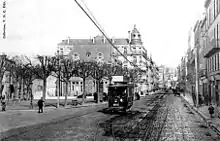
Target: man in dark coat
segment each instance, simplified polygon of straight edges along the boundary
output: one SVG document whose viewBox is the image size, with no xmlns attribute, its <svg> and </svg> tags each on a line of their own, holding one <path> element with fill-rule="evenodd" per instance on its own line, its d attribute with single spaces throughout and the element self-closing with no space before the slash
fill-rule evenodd
<svg viewBox="0 0 220 141">
<path fill-rule="evenodd" d="M 6 111 L 6 99 L 5 95 L 3 95 L 1 100 L 2 106 L 2 111 Z"/>
<path fill-rule="evenodd" d="M 38 100 L 38 105 L 39 109 L 38 113 L 43 113 L 43 107 L 44 103 L 43 105 L 44 101 L 42 96 L 40 100 Z"/>
</svg>

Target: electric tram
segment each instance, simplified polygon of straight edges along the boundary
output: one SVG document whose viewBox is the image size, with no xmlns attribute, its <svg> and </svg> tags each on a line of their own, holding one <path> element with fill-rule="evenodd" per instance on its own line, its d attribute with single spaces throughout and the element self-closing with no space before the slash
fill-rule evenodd
<svg viewBox="0 0 220 141">
<path fill-rule="evenodd" d="M 114 110 L 126 112 L 130 110 L 133 104 L 134 96 L 134 84 L 130 83 L 129 82 L 127 78 L 123 76 L 113 76 L 112 79 L 113 84 L 110 84 L 108 88 L 108 108 Z"/>
</svg>

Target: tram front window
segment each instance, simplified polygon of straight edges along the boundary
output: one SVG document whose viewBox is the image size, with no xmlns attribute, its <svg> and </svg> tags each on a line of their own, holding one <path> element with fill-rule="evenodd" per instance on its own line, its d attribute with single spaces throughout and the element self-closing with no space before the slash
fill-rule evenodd
<svg viewBox="0 0 220 141">
<path fill-rule="evenodd" d="M 120 95 L 125 96 L 127 92 L 125 87 L 116 87 L 118 88 L 114 88 L 112 91 L 112 96 L 116 96 Z"/>
</svg>

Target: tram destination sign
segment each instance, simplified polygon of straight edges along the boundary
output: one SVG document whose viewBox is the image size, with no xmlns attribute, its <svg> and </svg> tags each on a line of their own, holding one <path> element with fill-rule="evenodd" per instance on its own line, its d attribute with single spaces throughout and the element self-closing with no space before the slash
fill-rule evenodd
<svg viewBox="0 0 220 141">
<path fill-rule="evenodd" d="M 122 76 L 112 76 L 112 82 L 127 82 L 127 81 L 126 77 Z"/>
</svg>

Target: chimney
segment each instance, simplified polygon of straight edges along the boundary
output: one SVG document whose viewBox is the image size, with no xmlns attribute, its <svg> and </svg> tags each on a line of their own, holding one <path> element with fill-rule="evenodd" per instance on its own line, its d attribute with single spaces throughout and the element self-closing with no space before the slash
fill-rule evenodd
<svg viewBox="0 0 220 141">
<path fill-rule="evenodd" d="M 114 37 L 113 36 L 111 40 L 114 45 L 115 42 Z"/>
<path fill-rule="evenodd" d="M 70 42 L 70 37 L 68 36 L 67 43 L 69 46 Z"/>
<path fill-rule="evenodd" d="M 129 43 L 131 43 L 131 33 L 132 32 L 128 31 L 128 35 Z"/>
<path fill-rule="evenodd" d="M 104 35 L 103 37 L 103 43 L 105 44 L 106 43 L 106 39 Z"/>
<path fill-rule="evenodd" d="M 92 43 L 95 44 L 95 37 L 92 38 Z"/>
</svg>

